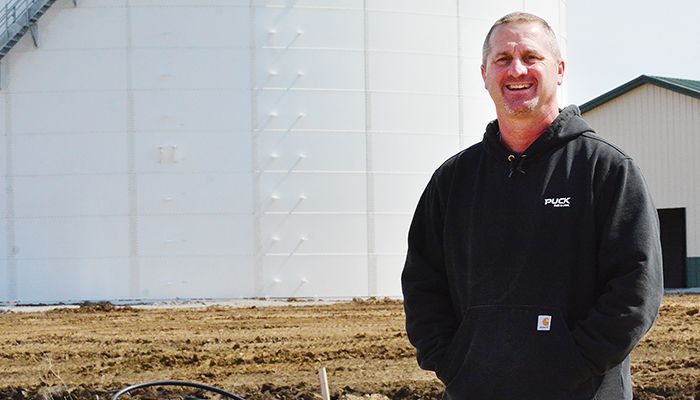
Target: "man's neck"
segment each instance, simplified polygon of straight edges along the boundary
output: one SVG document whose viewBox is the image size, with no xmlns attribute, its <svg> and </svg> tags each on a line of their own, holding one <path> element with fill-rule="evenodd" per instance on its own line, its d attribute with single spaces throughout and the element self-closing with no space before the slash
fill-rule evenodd
<svg viewBox="0 0 700 400">
<path fill-rule="evenodd" d="M 546 114 L 527 117 L 499 116 L 498 121 L 502 141 L 508 148 L 517 153 L 523 153 L 557 117 L 559 113 L 558 107 Z"/>
</svg>

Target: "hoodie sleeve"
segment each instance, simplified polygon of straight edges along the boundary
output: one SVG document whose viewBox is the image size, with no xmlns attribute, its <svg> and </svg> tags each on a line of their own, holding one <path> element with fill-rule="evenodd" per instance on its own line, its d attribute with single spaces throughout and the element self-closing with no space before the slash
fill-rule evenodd
<svg viewBox="0 0 700 400">
<path fill-rule="evenodd" d="M 610 170 L 600 187 L 596 202 L 596 216 L 598 235 L 598 282 L 602 292 L 584 320 L 578 322 L 572 335 L 595 373 L 601 374 L 624 360 L 652 325 L 658 313 L 663 293 L 662 260 L 658 216 L 641 173 L 629 158 Z"/>
<path fill-rule="evenodd" d="M 401 277 L 406 319 L 406 329 L 409 340 L 417 350 L 417 359 L 421 368 L 437 372 L 438 367 L 447 347 L 454 337 L 457 325 L 447 280 L 442 243 L 444 215 L 435 174 L 422 194 L 411 224 L 408 237 L 408 250 L 404 269 Z"/>
</svg>

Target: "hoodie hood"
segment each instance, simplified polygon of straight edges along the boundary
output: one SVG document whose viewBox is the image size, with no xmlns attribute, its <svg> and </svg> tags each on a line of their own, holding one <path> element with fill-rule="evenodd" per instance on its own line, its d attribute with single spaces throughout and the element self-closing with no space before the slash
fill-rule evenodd
<svg viewBox="0 0 700 400">
<path fill-rule="evenodd" d="M 522 154 L 518 154 L 507 148 L 501 140 L 498 120 L 491 121 L 487 126 L 483 141 L 486 152 L 491 156 L 510 165 L 509 172 L 509 177 L 516 171 L 520 173 L 525 173 L 523 166 L 526 160 L 531 160 L 562 146 L 586 132 L 593 132 L 592 128 L 582 119 L 579 108 L 575 105 L 570 105 L 560 111 L 557 117 Z"/>
</svg>

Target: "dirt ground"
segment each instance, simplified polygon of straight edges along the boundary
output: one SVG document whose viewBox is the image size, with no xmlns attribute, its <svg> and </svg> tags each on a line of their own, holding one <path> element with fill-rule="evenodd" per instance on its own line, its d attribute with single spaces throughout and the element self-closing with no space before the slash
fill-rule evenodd
<svg viewBox="0 0 700 400">
<path fill-rule="evenodd" d="M 241 308 L 217 305 L 197 308 L 157 308 L 117 307 L 107 304 L 38 312 L 0 311 L 0 399 L 72 399 L 108 400 L 116 390 L 132 384 L 156 380 L 172 379 L 199 382 L 220 387 L 247 399 L 320 399 L 318 368 L 327 368 L 331 395 L 335 399 L 369 398 L 378 399 L 440 399 L 441 386 L 432 373 L 421 371 L 416 365 L 413 349 L 406 338 L 401 302 L 387 300 L 356 300 L 351 302 L 332 304 L 281 303 L 273 307 L 250 306 Z M 636 399 L 700 399 L 700 295 L 666 296 L 657 324 L 634 351 L 632 367 Z M 167 399 L 181 398 L 169 393 Z"/>
</svg>

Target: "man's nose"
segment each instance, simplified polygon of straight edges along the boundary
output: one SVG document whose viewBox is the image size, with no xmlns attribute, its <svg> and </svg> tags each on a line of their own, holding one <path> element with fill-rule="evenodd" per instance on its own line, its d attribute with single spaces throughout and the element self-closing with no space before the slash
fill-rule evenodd
<svg viewBox="0 0 700 400">
<path fill-rule="evenodd" d="M 526 74 L 527 72 L 527 67 L 523 64 L 519 58 L 514 58 L 510 65 L 509 69 L 508 70 L 509 75 L 513 77 L 518 77 Z"/>
</svg>

